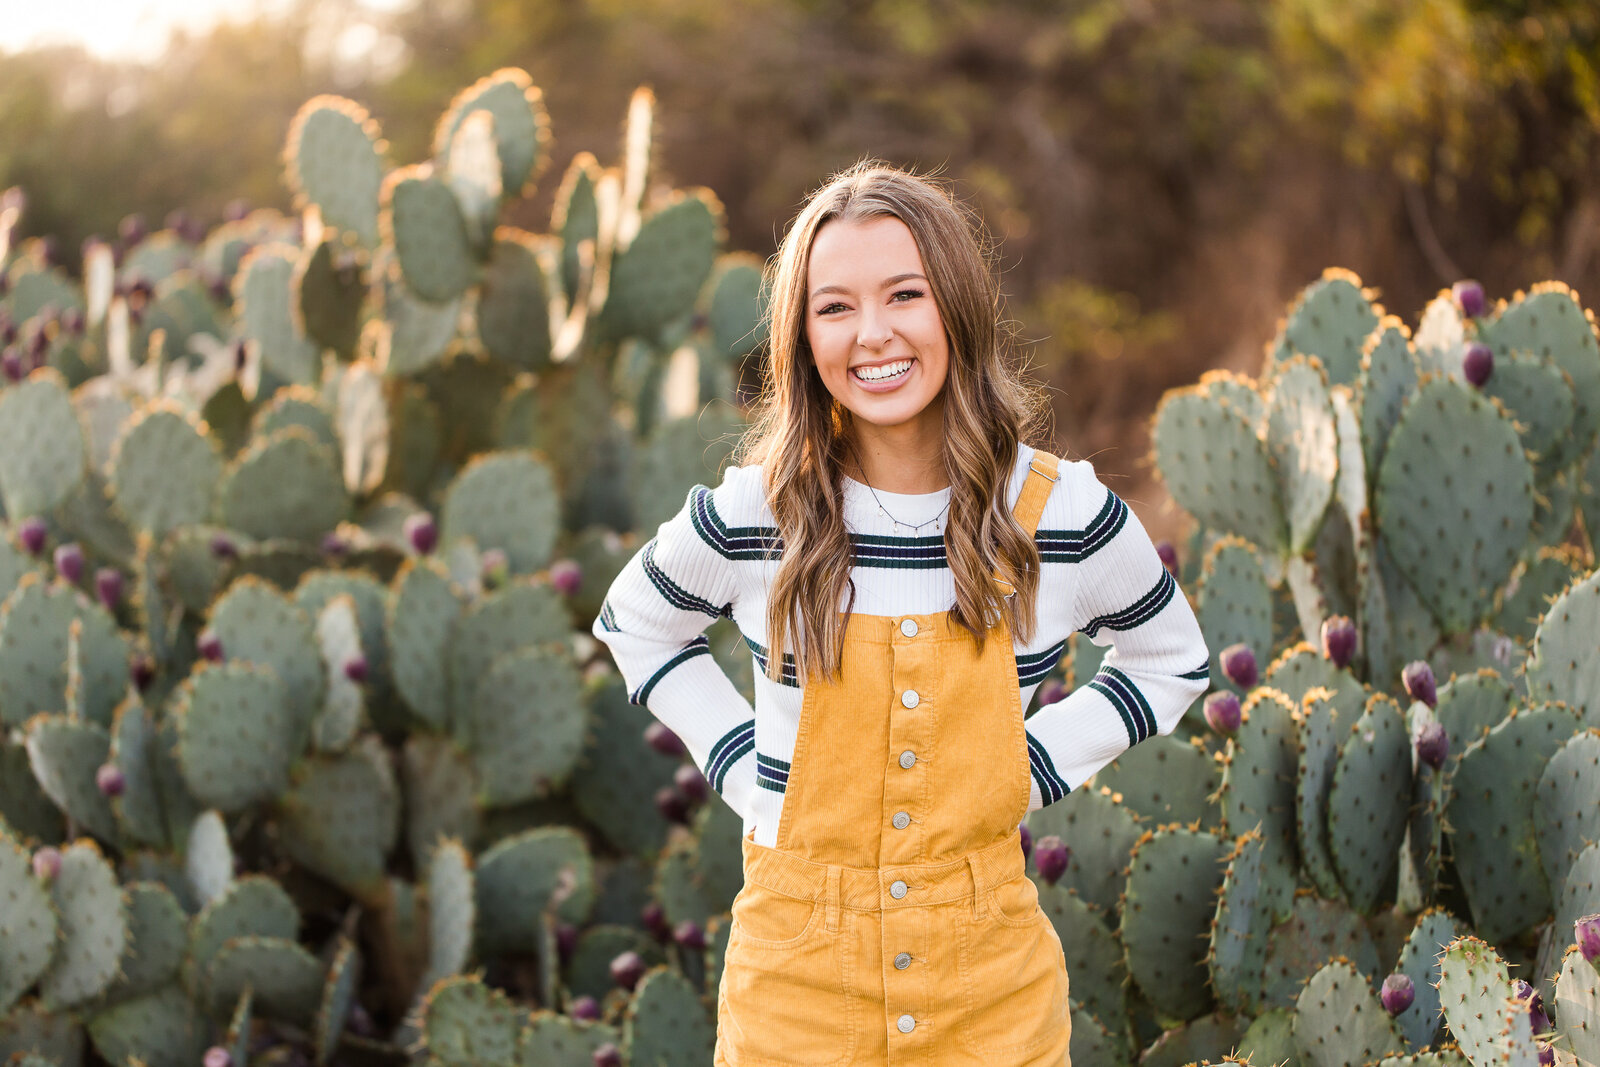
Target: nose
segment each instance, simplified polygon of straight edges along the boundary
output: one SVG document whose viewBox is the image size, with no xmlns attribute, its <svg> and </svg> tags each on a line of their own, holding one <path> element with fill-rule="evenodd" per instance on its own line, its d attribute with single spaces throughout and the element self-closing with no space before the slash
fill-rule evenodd
<svg viewBox="0 0 1600 1067">
<path fill-rule="evenodd" d="M 860 347 L 871 350 L 882 349 L 894 335 L 886 314 L 881 310 L 869 306 L 861 311 L 859 316 L 858 337 L 857 342 Z"/>
</svg>

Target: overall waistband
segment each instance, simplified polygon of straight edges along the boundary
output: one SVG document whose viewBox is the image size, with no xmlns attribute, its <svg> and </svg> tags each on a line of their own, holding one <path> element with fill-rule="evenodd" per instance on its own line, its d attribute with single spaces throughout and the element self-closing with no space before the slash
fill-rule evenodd
<svg viewBox="0 0 1600 1067">
<path fill-rule="evenodd" d="M 748 835 L 742 838 L 744 875 L 746 881 L 785 895 L 826 902 L 829 906 L 828 926 L 832 927 L 839 907 L 864 910 L 904 908 L 967 901 L 982 915 L 987 889 L 1026 875 L 1019 831 L 1014 831 L 1004 839 L 956 859 L 936 864 L 908 864 L 869 869 L 826 864 L 756 843 Z M 890 889 L 897 882 L 905 882 L 906 893 L 897 899 Z"/>
</svg>

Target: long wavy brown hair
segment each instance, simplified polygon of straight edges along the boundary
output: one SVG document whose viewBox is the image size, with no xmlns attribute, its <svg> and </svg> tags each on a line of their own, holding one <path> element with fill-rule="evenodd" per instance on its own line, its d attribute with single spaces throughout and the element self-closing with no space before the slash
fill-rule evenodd
<svg viewBox="0 0 1600 1067">
<path fill-rule="evenodd" d="M 848 610 L 853 608 L 852 551 L 843 515 L 843 463 L 852 446 L 852 416 L 828 391 L 816 370 L 805 330 L 808 264 L 812 244 L 821 226 L 835 219 L 858 222 L 889 215 L 901 220 L 913 235 L 947 336 L 950 358 L 944 389 L 943 465 L 952 489 L 944 540 L 956 592 L 949 619 L 971 633 L 981 650 L 988 629 L 1001 619 L 1024 641 L 1032 635 L 1039 576 L 1038 548 L 1011 516 L 1007 489 L 1020 444 L 1040 431 L 1047 406 L 1042 391 L 1024 383 L 1014 357 L 1013 333 L 1001 317 L 1001 298 L 987 233 L 980 220 L 939 181 L 869 159 L 833 176 L 804 205 L 768 266 L 770 347 L 752 427 L 739 446 L 737 462 L 761 464 L 783 549 L 767 607 L 768 676 L 780 680 L 785 643 L 793 645 L 798 675 L 839 677 Z M 1015 596 L 1004 597 L 991 577 L 1000 576 L 1015 587 Z M 846 613 L 836 610 L 849 587 Z"/>
</svg>

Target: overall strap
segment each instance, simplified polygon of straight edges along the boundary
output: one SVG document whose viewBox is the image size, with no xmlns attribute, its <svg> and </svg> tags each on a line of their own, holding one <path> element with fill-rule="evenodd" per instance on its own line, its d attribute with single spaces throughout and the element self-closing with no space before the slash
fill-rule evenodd
<svg viewBox="0 0 1600 1067">
<path fill-rule="evenodd" d="M 1013 509 L 1013 517 L 1030 537 L 1035 533 L 1046 501 L 1055 482 L 1059 480 L 1057 471 L 1059 460 L 1055 455 L 1037 449 L 1029 465 L 1029 473 Z M 1014 594 L 1014 589 L 1009 582 L 996 575 L 994 579 L 1006 597 Z"/>
</svg>

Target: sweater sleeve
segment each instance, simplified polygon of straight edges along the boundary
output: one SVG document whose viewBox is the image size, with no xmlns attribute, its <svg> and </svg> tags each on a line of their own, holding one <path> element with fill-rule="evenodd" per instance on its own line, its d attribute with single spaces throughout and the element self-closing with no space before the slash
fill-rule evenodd
<svg viewBox="0 0 1600 1067">
<path fill-rule="evenodd" d="M 690 491 L 683 509 L 662 525 L 625 566 L 609 588 L 591 632 L 609 647 L 634 703 L 640 705 L 677 734 L 713 789 L 743 818 L 755 783 L 755 715 L 752 707 L 712 657 L 704 630 L 719 617 L 730 616 L 739 591 L 734 559 L 716 539 L 720 514 L 743 514 L 753 492 L 760 501 L 760 468 L 729 468 L 716 491 L 697 485 Z"/>
<path fill-rule="evenodd" d="M 1096 674 L 1060 701 L 1041 707 L 1025 722 L 1033 780 L 1030 811 L 1061 799 L 1126 750 L 1155 734 L 1170 735 L 1194 700 L 1207 689 L 1209 655 L 1196 617 L 1136 515 L 1100 482 L 1087 462 L 1063 464 L 1061 482 L 1055 489 L 1067 491 L 1073 526 L 1084 532 L 1085 557 L 1072 565 L 1070 628 L 1108 650 Z"/>
</svg>

